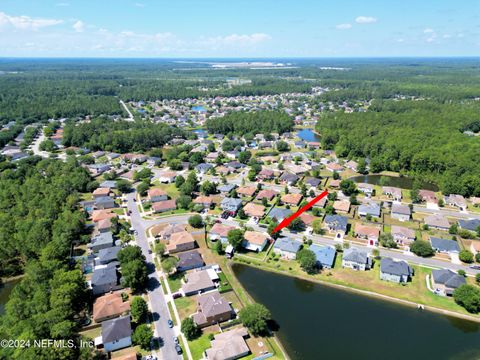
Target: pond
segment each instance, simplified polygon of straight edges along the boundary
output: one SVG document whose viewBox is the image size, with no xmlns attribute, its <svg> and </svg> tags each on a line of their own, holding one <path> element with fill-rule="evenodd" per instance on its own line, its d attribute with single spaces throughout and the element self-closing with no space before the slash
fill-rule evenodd
<svg viewBox="0 0 480 360">
<path fill-rule="evenodd" d="M 192 111 L 202 112 L 206 112 L 206 110 L 204 106 L 198 105 L 197 106 L 193 106 L 192 109 Z"/>
<path fill-rule="evenodd" d="M 21 280 L 21 278 L 17 278 L 12 280 L 4 282 L 0 287 L 0 315 L 3 315 L 5 311 L 5 304 L 6 304 L 13 289 Z"/>
<path fill-rule="evenodd" d="M 307 129 L 302 129 L 298 131 L 297 131 L 296 135 L 301 139 L 307 142 L 320 142 L 320 138 L 317 134 L 316 135 L 312 129 L 306 128 Z"/>
<path fill-rule="evenodd" d="M 204 129 L 196 129 L 191 132 L 195 133 L 199 138 L 206 138 L 208 135 L 207 131 Z"/>
<path fill-rule="evenodd" d="M 416 360 L 433 359 L 437 360 L 448 359 L 480 359 L 480 324 L 450 317 L 397 304 L 310 282 L 265 271 L 239 264 L 233 264 L 233 270 L 238 279 L 255 301 L 264 304 L 271 312 L 273 317 L 278 324 L 278 336 L 292 360 L 303 359 L 353 359 L 358 360 L 387 359 L 391 360 L 400 359 Z"/>
<path fill-rule="evenodd" d="M 405 177 L 399 177 L 384 175 L 375 174 L 373 175 L 362 175 L 349 178 L 357 183 L 366 183 L 376 185 L 398 187 L 404 189 L 412 189 L 414 183 L 413 179 Z M 425 182 L 421 182 L 421 189 L 436 191 L 439 191 L 438 187 L 434 184 Z"/>
</svg>

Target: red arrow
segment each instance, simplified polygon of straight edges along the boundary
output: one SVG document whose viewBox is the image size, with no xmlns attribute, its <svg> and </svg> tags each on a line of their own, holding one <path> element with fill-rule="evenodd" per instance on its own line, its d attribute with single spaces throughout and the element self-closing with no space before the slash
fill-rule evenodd
<svg viewBox="0 0 480 360">
<path fill-rule="evenodd" d="M 287 218 L 283 219 L 274 229 L 272 232 L 272 234 L 286 227 L 296 218 L 304 212 L 308 210 L 316 203 L 323 198 L 328 195 L 328 191 L 326 190 L 319 195 L 309 202 L 309 203 Z"/>
</svg>

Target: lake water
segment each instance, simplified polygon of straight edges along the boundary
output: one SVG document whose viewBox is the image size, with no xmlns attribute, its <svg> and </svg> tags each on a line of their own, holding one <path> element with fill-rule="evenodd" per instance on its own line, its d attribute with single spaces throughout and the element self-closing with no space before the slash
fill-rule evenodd
<svg viewBox="0 0 480 360">
<path fill-rule="evenodd" d="M 201 112 L 206 112 L 206 108 L 205 110 L 204 106 L 198 105 L 200 106 L 196 106 L 192 107 L 193 112 L 194 111 Z"/>
<path fill-rule="evenodd" d="M 298 131 L 297 131 L 296 135 L 303 140 L 307 142 L 320 142 L 320 137 L 316 134 L 314 133 L 312 129 L 307 129 L 309 128 L 305 129 L 302 129 Z"/>
<path fill-rule="evenodd" d="M 256 301 L 265 305 L 271 312 L 279 327 L 277 334 L 292 360 L 302 359 L 309 360 L 323 359 L 388 360 L 402 359 L 415 360 L 436 359 L 463 360 L 480 359 L 480 324 L 428 312 L 330 287 L 260 270 L 240 264 L 234 264 L 233 269 L 240 282 Z"/>
<path fill-rule="evenodd" d="M 0 288 L 0 315 L 3 315 L 5 311 L 5 304 L 6 304 L 11 293 L 16 284 L 17 284 L 21 281 L 21 277 L 17 279 L 13 280 L 3 283 L 1 287 Z"/>
<path fill-rule="evenodd" d="M 413 179 L 404 177 L 397 177 L 393 176 L 381 175 L 375 174 L 377 175 L 362 175 L 349 178 L 358 183 L 366 183 L 376 185 L 397 187 L 405 189 L 412 189 L 414 183 Z M 434 184 L 430 183 L 421 183 L 421 188 L 426 190 L 439 191 L 438 187 Z"/>
</svg>

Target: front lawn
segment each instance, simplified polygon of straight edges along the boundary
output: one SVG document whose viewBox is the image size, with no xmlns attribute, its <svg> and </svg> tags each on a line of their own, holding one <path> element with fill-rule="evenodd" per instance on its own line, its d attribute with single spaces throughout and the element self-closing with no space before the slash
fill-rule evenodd
<svg viewBox="0 0 480 360">
<path fill-rule="evenodd" d="M 193 359 L 201 359 L 203 358 L 203 354 L 205 350 L 211 347 L 210 341 L 208 337 L 208 334 L 204 333 L 200 337 L 192 341 L 188 341 L 188 342 L 192 356 Z"/>
</svg>

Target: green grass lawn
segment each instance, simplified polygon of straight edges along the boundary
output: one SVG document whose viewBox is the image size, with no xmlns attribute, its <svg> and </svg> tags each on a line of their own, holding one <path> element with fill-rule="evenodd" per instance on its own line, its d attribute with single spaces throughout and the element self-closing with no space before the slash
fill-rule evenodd
<svg viewBox="0 0 480 360">
<path fill-rule="evenodd" d="M 189 297 L 182 297 L 174 300 L 180 318 L 183 319 L 189 316 L 195 312 L 196 312 L 196 304 L 193 298 Z"/>
<path fill-rule="evenodd" d="M 220 283 L 219 290 L 220 293 L 226 292 L 232 290 L 232 287 L 228 281 L 226 275 L 222 272 L 218 274 L 218 275 L 220 279 Z"/>
<path fill-rule="evenodd" d="M 203 334 L 198 338 L 192 341 L 188 342 L 192 356 L 193 359 L 199 359 L 203 358 L 203 355 L 204 351 L 210 347 L 210 341 L 207 334 Z"/>
<path fill-rule="evenodd" d="M 180 289 L 182 285 L 181 281 L 184 275 L 184 272 L 182 272 L 173 274 L 172 275 L 167 277 L 167 279 L 170 289 L 172 293 L 176 292 Z"/>
<path fill-rule="evenodd" d="M 173 306 L 171 302 L 168 302 L 167 305 L 168 305 L 168 309 L 170 314 L 170 317 L 173 322 L 174 326 L 177 326 L 178 325 L 176 319 L 176 317 L 174 315 Z"/>
</svg>

